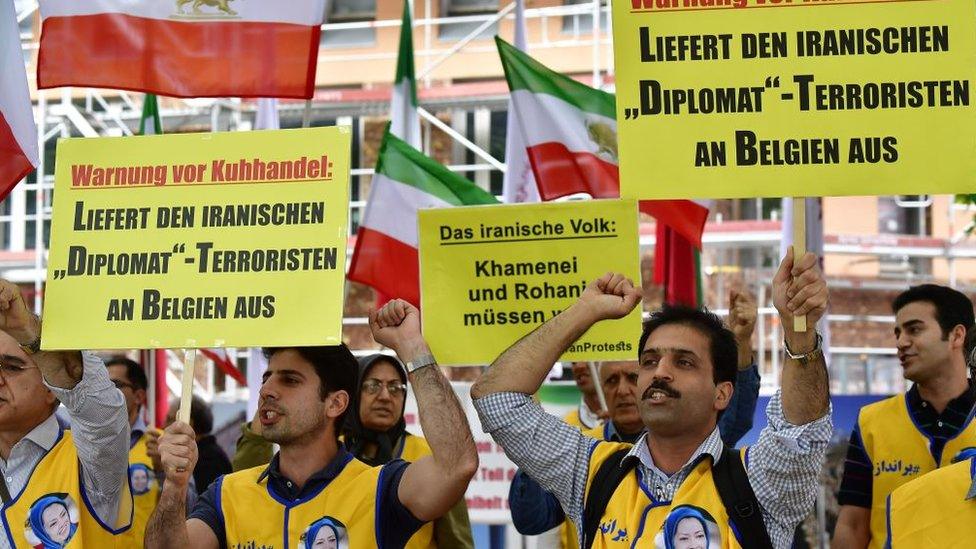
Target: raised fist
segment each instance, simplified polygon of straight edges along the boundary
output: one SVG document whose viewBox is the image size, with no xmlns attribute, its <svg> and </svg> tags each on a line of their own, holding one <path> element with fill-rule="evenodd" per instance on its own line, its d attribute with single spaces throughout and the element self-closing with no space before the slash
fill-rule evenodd
<svg viewBox="0 0 976 549">
<path fill-rule="evenodd" d="M 577 304 L 583 306 L 594 317 L 595 321 L 610 319 L 619 319 L 629 314 L 642 299 L 641 289 L 635 286 L 631 280 L 618 273 L 608 273 L 587 285 Z"/>
</svg>

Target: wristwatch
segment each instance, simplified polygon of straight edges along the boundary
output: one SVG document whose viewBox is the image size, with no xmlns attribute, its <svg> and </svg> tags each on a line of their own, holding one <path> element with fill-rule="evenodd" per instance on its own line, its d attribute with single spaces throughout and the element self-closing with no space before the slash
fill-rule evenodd
<svg viewBox="0 0 976 549">
<path fill-rule="evenodd" d="M 40 351 L 41 339 L 39 334 L 34 340 L 26 344 L 19 344 L 20 348 L 28 355 L 32 355 Z"/>
<path fill-rule="evenodd" d="M 817 332 L 815 346 L 811 350 L 801 354 L 794 354 L 784 339 L 784 347 L 785 353 L 788 358 L 796 360 L 803 366 L 805 366 L 823 354 L 822 351 L 822 336 Z"/>
<path fill-rule="evenodd" d="M 428 354 L 423 354 L 417 357 L 413 360 L 406 363 L 407 372 L 412 373 L 419 369 L 436 364 L 436 360 L 432 354 L 426 353 Z"/>
</svg>

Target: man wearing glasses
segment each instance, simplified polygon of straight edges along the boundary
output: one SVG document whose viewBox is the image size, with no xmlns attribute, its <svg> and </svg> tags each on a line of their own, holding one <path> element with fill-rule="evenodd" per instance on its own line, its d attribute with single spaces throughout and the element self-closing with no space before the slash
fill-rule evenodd
<svg viewBox="0 0 976 549">
<path fill-rule="evenodd" d="M 28 517 L 40 510 L 39 506 L 53 497 L 77 507 L 79 517 L 69 534 L 78 547 L 122 547 L 125 537 L 115 535 L 127 527 L 131 514 L 131 498 L 127 492 L 129 428 L 123 396 L 110 380 L 102 361 L 93 355 L 76 351 L 40 351 L 41 321 L 27 307 L 17 285 L 0 279 L 0 497 L 4 504 L 1 512 L 7 528 L 0 538 L 0 548 L 31 546 L 45 533 L 32 531 Z M 64 432 L 53 413 L 61 402 L 71 418 L 72 429 Z"/>
</svg>

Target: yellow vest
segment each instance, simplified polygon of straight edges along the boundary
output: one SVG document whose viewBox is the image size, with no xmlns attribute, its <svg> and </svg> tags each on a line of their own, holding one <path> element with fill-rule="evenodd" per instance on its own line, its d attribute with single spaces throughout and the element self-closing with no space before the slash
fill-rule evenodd
<svg viewBox="0 0 976 549">
<path fill-rule="evenodd" d="M 971 458 L 927 474 L 898 488 L 889 496 L 888 509 L 889 537 L 886 546 L 892 549 L 936 548 L 943 549 L 970 549 L 976 545 L 976 499 L 964 499 L 976 474 L 976 458 Z"/>
<path fill-rule="evenodd" d="M 404 437 L 403 449 L 400 454 L 399 458 L 409 462 L 414 462 L 421 458 L 432 454 L 432 451 L 424 438 L 407 433 Z M 437 546 L 433 539 L 434 533 L 433 521 L 424 524 L 410 539 L 405 547 L 408 549 L 419 549 L 436 548 Z"/>
<path fill-rule="evenodd" d="M 564 549 L 579 549 L 578 537 L 578 532 L 573 522 L 566 518 L 560 528 L 560 533 L 561 547 Z M 608 437 L 609 421 L 602 424 L 582 431 L 583 435 L 596 440 L 607 441 Z M 578 419 L 578 411 L 573 413 Z"/>
<path fill-rule="evenodd" d="M 141 546 L 148 521 L 158 502 L 160 488 L 155 476 L 152 461 L 147 452 L 147 437 L 144 433 L 130 450 L 129 457 L 129 486 L 133 500 L 133 520 L 128 535 L 137 546 Z"/>
<path fill-rule="evenodd" d="M 675 541 L 696 541 L 703 545 L 702 538 L 708 538 L 707 546 L 711 549 L 742 549 L 730 525 L 729 517 L 713 482 L 710 458 L 704 458 L 687 476 L 670 502 L 658 502 L 652 497 L 638 471 L 628 474 L 618 486 L 608 504 L 597 529 L 593 545 L 593 549 L 606 548 L 657 547 L 671 549 Z M 632 446 L 624 443 L 601 442 L 596 445 L 591 455 L 586 488 L 588 493 L 593 479 L 601 464 L 614 452 Z"/>
<path fill-rule="evenodd" d="M 219 507 L 225 527 L 227 547 L 258 548 L 263 547 L 289 549 L 312 547 L 316 539 L 325 540 L 335 537 L 338 547 L 352 549 L 375 548 L 377 535 L 375 520 L 377 489 L 381 467 L 371 467 L 351 457 L 342 471 L 319 492 L 303 500 L 289 501 L 275 494 L 265 478 L 258 481 L 267 466 L 260 466 L 226 475 L 219 480 Z"/>
<path fill-rule="evenodd" d="M 907 394 L 902 394 L 862 407 L 858 420 L 865 451 L 871 461 L 873 478 L 872 485 L 871 531 L 870 549 L 882 549 L 887 532 L 885 507 L 887 496 L 900 486 L 925 474 L 950 463 L 955 455 L 966 447 L 976 446 L 976 425 L 968 418 L 967 423 L 956 437 L 947 441 L 938 464 L 930 451 L 930 441 L 916 426 L 908 411 Z"/>
<path fill-rule="evenodd" d="M 17 549 L 36 548 L 50 549 L 57 548 L 104 548 L 129 547 L 123 535 L 116 535 L 124 532 L 131 516 L 131 507 L 125 503 L 120 506 L 118 523 L 111 526 L 104 525 L 90 507 L 81 483 L 79 461 L 70 431 L 62 431 L 57 442 L 42 458 L 31 474 L 25 487 L 13 501 L 2 508 L 3 525 L 9 544 Z M 123 494 L 123 502 L 128 501 L 128 494 Z M 44 527 L 46 523 L 56 523 L 52 526 Z"/>
<path fill-rule="evenodd" d="M 578 428 L 584 431 L 590 429 L 583 424 L 581 417 L 580 418 L 579 408 L 577 407 L 576 409 L 572 410 L 564 415 L 563 419 L 566 423 L 570 425 Z M 602 425 L 603 422 L 599 423 Z"/>
</svg>

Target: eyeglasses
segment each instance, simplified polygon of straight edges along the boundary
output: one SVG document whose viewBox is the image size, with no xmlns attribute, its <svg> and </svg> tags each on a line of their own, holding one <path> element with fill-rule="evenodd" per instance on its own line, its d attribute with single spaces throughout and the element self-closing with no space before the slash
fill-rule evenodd
<svg viewBox="0 0 976 549">
<path fill-rule="evenodd" d="M 125 388 L 135 389 L 135 386 L 129 383 L 119 380 L 112 380 L 112 382 L 117 389 L 121 390 Z"/>
<path fill-rule="evenodd" d="M 15 375 L 23 372 L 29 369 L 35 368 L 38 366 L 24 365 L 19 365 L 6 362 L 0 362 L 0 374 L 5 375 Z"/>
<path fill-rule="evenodd" d="M 368 379 L 362 383 L 362 388 L 367 394 L 374 395 L 380 392 L 381 388 L 385 386 L 390 396 L 395 397 L 399 396 L 405 393 L 406 389 L 406 385 L 398 382 L 392 381 L 384 383 L 376 379 Z"/>
</svg>

